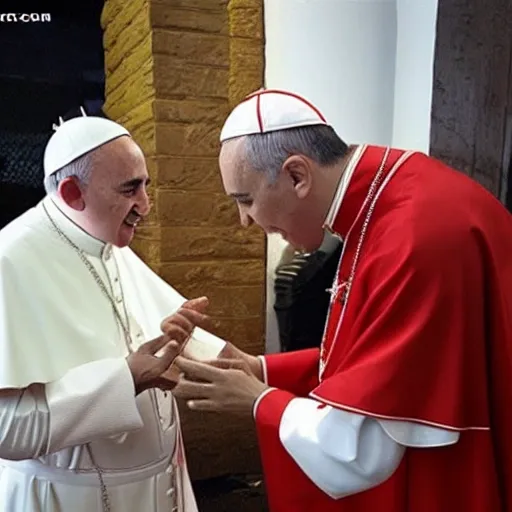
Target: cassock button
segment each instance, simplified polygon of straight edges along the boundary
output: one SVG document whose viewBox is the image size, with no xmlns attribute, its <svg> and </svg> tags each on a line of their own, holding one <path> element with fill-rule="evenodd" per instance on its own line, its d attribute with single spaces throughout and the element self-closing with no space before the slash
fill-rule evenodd
<svg viewBox="0 0 512 512">
<path fill-rule="evenodd" d="M 166 493 L 169 497 L 173 496 L 175 491 L 174 488 L 169 488 Z"/>
</svg>

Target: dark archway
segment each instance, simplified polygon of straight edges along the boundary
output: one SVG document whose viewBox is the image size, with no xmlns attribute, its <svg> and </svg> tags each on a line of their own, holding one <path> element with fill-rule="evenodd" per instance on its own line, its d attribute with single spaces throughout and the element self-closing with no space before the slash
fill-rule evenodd
<svg viewBox="0 0 512 512">
<path fill-rule="evenodd" d="M 102 107 L 104 99 L 104 56 L 100 18 L 104 0 L 89 0 L 73 7 L 64 5 L 58 6 L 57 2 L 44 2 L 36 13 L 33 4 L 28 8 L 22 8 L 23 2 L 2 2 L 3 19 L 0 24 L 0 131 L 0 228 L 38 202 L 44 196 L 42 161 L 44 147 L 52 132 L 52 124 L 57 121 L 58 116 L 72 117 L 82 104 L 88 112 L 98 111 Z M 33 22 L 21 17 L 22 13 L 32 15 Z M 15 15 L 8 18 L 6 12 Z"/>
</svg>

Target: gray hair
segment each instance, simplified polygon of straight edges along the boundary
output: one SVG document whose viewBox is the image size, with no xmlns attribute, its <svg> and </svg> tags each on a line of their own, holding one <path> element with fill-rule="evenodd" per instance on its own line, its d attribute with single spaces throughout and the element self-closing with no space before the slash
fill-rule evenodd
<svg viewBox="0 0 512 512">
<path fill-rule="evenodd" d="M 245 163 L 253 170 L 267 173 L 270 183 L 274 183 L 277 179 L 282 166 L 287 158 L 295 154 L 304 155 L 320 165 L 327 166 L 335 164 L 348 153 L 348 146 L 336 133 L 332 127 L 323 125 L 308 126 L 246 136 L 244 141 L 245 157 Z"/>
<path fill-rule="evenodd" d="M 56 193 L 58 189 L 60 182 L 66 178 L 71 177 L 75 177 L 84 187 L 88 184 L 93 165 L 94 165 L 94 156 L 93 152 L 89 152 L 73 161 L 44 179 L 44 185 L 47 195 Z"/>
</svg>

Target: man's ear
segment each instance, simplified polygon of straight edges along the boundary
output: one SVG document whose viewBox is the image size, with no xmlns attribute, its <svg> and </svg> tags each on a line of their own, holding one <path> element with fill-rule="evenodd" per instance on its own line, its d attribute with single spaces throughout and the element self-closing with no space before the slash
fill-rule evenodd
<svg viewBox="0 0 512 512">
<path fill-rule="evenodd" d="M 85 209 L 85 202 L 83 196 L 82 191 L 76 178 L 74 177 L 66 177 L 59 183 L 58 190 L 59 195 L 66 205 L 74 210 L 81 211 Z"/>
<path fill-rule="evenodd" d="M 312 169 L 310 160 L 302 155 L 293 155 L 287 158 L 282 167 L 282 171 L 286 177 L 290 180 L 297 196 L 301 199 L 305 198 L 309 193 L 312 186 Z"/>
</svg>

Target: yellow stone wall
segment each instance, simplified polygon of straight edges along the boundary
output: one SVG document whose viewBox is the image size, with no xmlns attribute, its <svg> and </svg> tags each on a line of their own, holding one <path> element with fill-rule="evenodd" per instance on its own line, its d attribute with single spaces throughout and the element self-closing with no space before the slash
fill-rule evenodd
<svg viewBox="0 0 512 512">
<path fill-rule="evenodd" d="M 210 299 L 215 332 L 251 353 L 261 353 L 264 345 L 264 316 L 265 238 L 257 229 L 241 230 L 235 205 L 223 193 L 217 162 L 220 129 L 231 107 L 249 93 L 263 86 L 263 0 L 107 0 L 102 16 L 104 35 L 106 77 L 106 114 L 125 125 L 145 152 L 152 181 L 151 194 L 153 209 L 147 223 L 139 231 L 133 247 L 149 265 L 180 292 L 190 298 L 206 294 Z M 255 436 L 250 421 L 245 422 L 208 415 L 191 414 L 182 408 L 185 439 L 192 477 L 201 478 L 229 472 L 254 471 L 258 464 Z"/>
</svg>

